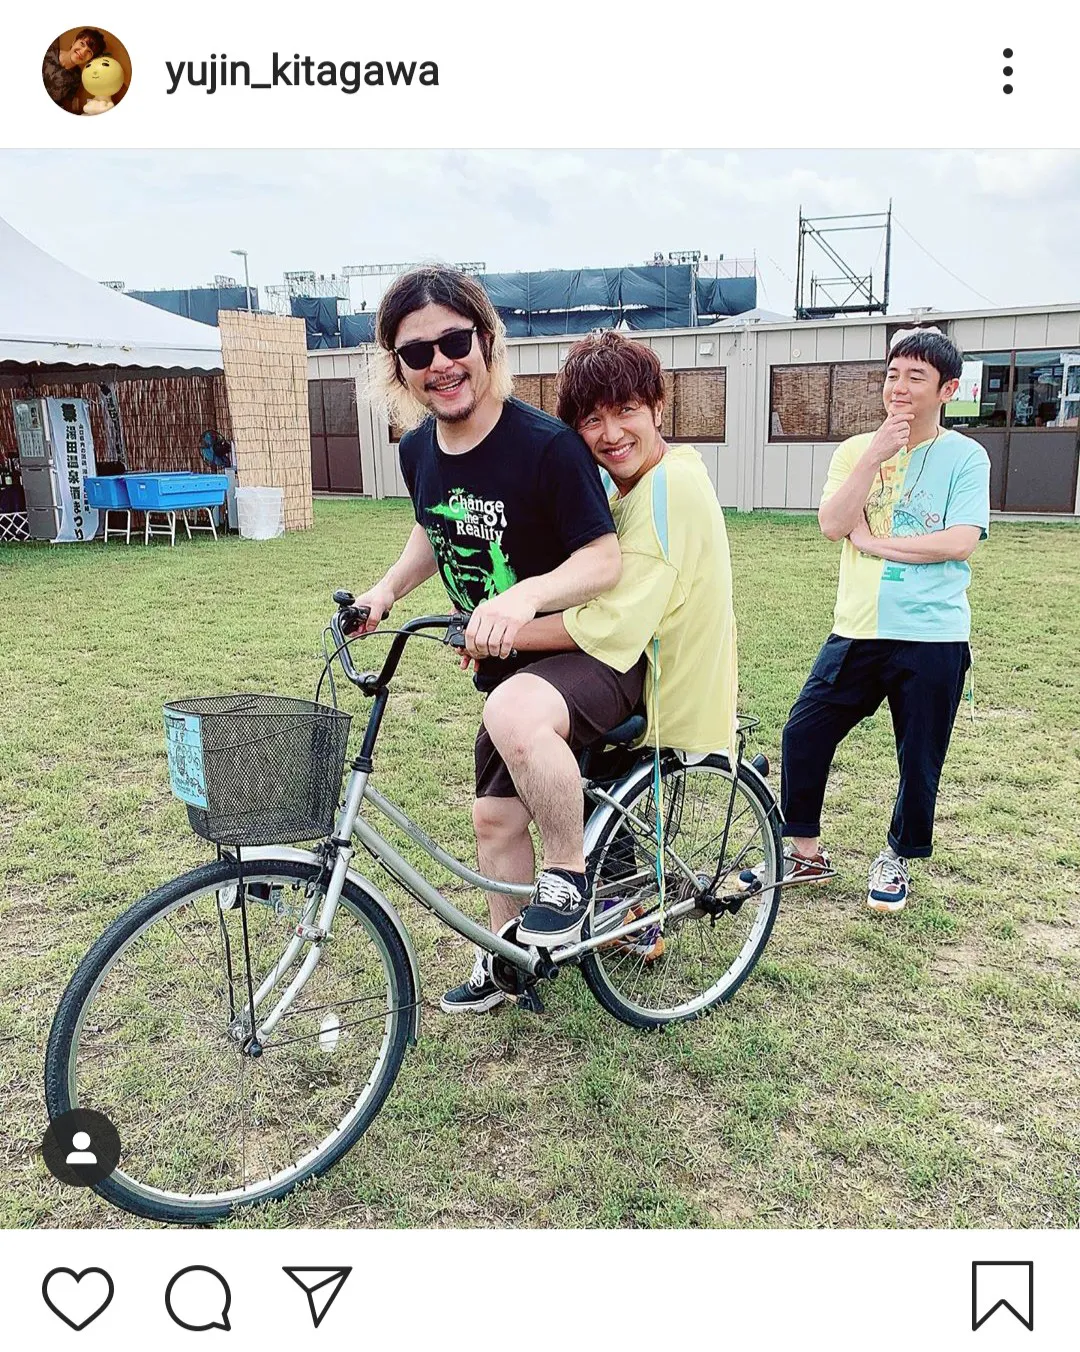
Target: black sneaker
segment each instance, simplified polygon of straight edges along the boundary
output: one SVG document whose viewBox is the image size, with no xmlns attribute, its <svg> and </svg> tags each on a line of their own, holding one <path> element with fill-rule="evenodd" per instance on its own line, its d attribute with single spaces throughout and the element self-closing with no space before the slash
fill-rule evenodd
<svg viewBox="0 0 1080 1352">
<path fill-rule="evenodd" d="M 505 1001 L 507 997 L 491 978 L 488 965 L 490 956 L 478 948 L 471 975 L 467 981 L 445 993 L 439 1002 L 442 1011 L 451 1014 L 462 1012 L 483 1013 L 493 1009 Z"/>
<path fill-rule="evenodd" d="M 578 887 L 560 872 L 545 870 L 540 873 L 533 894 L 533 900 L 523 913 L 517 931 L 518 942 L 549 949 L 555 946 L 575 942 L 580 939 L 582 927 L 589 910 L 588 897 L 581 892 Z"/>
</svg>

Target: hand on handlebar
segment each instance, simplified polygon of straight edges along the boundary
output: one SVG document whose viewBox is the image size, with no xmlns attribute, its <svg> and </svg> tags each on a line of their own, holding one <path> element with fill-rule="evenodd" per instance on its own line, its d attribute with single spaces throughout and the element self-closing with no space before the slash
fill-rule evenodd
<svg viewBox="0 0 1080 1352">
<path fill-rule="evenodd" d="M 518 584 L 479 605 L 473 613 L 465 633 L 465 649 L 469 656 L 476 658 L 507 658 L 513 654 L 515 637 L 524 624 L 536 617 L 536 606 Z"/>
<path fill-rule="evenodd" d="M 464 612 L 456 611 L 451 617 L 444 640 L 449 647 L 459 656 L 459 669 L 465 673 L 479 671 L 479 660 L 469 655 L 465 650 L 465 630 L 471 618 L 471 612 Z"/>
<path fill-rule="evenodd" d="M 388 617 L 395 600 L 393 593 L 385 583 L 379 582 L 362 594 L 355 597 L 348 608 L 360 614 L 350 617 L 351 623 L 343 622 L 343 631 L 350 637 L 370 633 L 377 629 L 382 620 Z"/>
</svg>

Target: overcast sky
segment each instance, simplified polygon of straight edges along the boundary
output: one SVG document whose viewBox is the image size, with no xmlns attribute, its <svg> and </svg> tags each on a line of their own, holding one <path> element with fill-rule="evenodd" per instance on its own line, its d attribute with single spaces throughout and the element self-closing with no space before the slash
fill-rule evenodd
<svg viewBox="0 0 1080 1352">
<path fill-rule="evenodd" d="M 132 289 L 209 284 L 217 273 L 242 277 L 242 263 L 229 249 L 248 249 L 253 286 L 279 282 L 285 269 L 335 273 L 345 264 L 440 259 L 449 262 L 483 260 L 490 271 L 636 264 L 660 252 L 691 248 L 728 258 L 757 256 L 760 306 L 785 314 L 793 310 L 799 206 L 809 215 L 884 211 L 892 197 L 894 213 L 891 313 L 921 306 L 956 310 L 1080 301 L 1080 152 L 1074 151 L 427 151 L 0 151 L 0 214 L 45 250 L 90 277 L 122 280 Z M 882 272 L 882 237 L 848 233 L 831 240 L 858 268 Z M 382 283 L 353 283 L 353 300 L 377 301 Z M 810 264 L 820 276 L 836 275 L 833 264 L 814 256 Z"/>
</svg>

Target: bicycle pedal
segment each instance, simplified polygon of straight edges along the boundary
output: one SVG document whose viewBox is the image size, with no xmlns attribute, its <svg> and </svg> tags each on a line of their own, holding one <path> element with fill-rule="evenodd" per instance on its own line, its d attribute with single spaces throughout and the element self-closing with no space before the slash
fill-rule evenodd
<svg viewBox="0 0 1080 1352">
<path fill-rule="evenodd" d="M 536 1014 L 542 1014 L 546 1012 L 546 1008 L 534 985 L 530 986 L 515 994 L 508 993 L 507 998 L 515 1003 L 518 1008 L 525 1012 Z"/>
</svg>

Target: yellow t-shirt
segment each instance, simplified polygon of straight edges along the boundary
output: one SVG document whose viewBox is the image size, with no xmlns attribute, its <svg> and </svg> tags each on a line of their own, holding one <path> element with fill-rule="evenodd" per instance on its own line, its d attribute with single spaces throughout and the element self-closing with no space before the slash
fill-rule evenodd
<svg viewBox="0 0 1080 1352">
<path fill-rule="evenodd" d="M 648 718 L 647 741 L 669 747 L 696 754 L 735 747 L 737 684 L 737 655 L 729 547 L 723 514 L 700 456 L 692 447 L 676 446 L 623 497 L 613 496 L 610 502 L 623 557 L 623 573 L 615 588 L 585 604 L 563 612 L 567 632 L 582 650 L 624 673 L 646 652 L 649 664 L 644 687 Z"/>
</svg>

